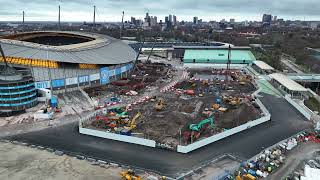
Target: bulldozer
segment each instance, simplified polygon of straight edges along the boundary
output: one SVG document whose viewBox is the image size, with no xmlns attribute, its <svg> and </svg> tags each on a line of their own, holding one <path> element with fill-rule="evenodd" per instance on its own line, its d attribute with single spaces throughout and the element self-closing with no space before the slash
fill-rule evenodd
<svg viewBox="0 0 320 180">
<path fill-rule="evenodd" d="M 129 170 L 121 172 L 120 174 L 121 174 L 123 180 L 141 180 L 141 177 L 140 176 L 136 174 L 134 170 L 129 169 Z"/>
<path fill-rule="evenodd" d="M 132 130 L 136 128 L 136 120 L 141 116 L 141 112 L 138 112 L 133 118 L 130 123 L 130 126 L 125 126 L 124 128 L 131 131 Z"/>
<path fill-rule="evenodd" d="M 159 97 L 157 104 L 155 106 L 155 110 L 157 111 L 161 111 L 165 108 L 165 104 L 164 99 L 160 98 Z"/>
</svg>

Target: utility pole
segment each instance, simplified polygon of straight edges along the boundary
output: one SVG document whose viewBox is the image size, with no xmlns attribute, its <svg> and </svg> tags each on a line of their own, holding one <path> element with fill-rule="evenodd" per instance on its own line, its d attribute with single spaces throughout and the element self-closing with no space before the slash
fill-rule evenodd
<svg viewBox="0 0 320 180">
<path fill-rule="evenodd" d="M 96 22 L 95 24 L 96 19 L 95 21 L 96 17 L 96 6 L 94 4 L 94 8 L 93 21 L 93 28 L 97 27 L 96 26 Z"/>
<path fill-rule="evenodd" d="M 61 17 L 60 8 L 60 4 L 58 7 L 58 27 L 60 31 L 61 29 Z"/>
<path fill-rule="evenodd" d="M 226 73 L 226 80 L 227 84 L 229 81 L 229 77 L 228 77 L 230 73 L 231 58 L 231 45 L 229 45 L 228 52 L 227 68 Z"/>
<path fill-rule="evenodd" d="M 122 32 L 124 28 L 124 10 L 122 13 L 122 21 L 120 31 L 120 40 L 122 37 Z"/>
</svg>

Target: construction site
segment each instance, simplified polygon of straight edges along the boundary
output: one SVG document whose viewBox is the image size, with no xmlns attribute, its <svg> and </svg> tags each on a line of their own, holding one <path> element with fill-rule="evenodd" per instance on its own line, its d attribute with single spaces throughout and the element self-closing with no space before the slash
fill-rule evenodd
<svg viewBox="0 0 320 180">
<path fill-rule="evenodd" d="M 104 87 L 91 88 L 85 89 L 89 96 L 96 100 L 98 105 L 96 109 L 103 109 L 97 115 L 88 122 L 85 123 L 84 127 L 128 136 L 132 136 L 156 141 L 157 145 L 161 147 L 174 150 L 179 145 L 186 145 L 191 144 L 196 141 L 228 130 L 259 118 L 263 115 L 260 109 L 252 95 L 257 89 L 251 76 L 247 74 L 244 70 L 225 70 L 221 69 L 191 70 L 180 70 L 176 69 L 170 65 L 159 63 L 145 63 L 139 62 L 136 66 L 130 78 L 123 78 Z"/>
</svg>

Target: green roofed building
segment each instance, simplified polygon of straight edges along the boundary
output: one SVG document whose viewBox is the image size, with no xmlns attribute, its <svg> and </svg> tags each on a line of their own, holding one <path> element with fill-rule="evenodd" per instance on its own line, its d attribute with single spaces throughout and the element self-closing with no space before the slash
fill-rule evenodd
<svg viewBox="0 0 320 180">
<path fill-rule="evenodd" d="M 186 63 L 205 63 L 222 64 L 226 64 L 228 61 L 228 48 L 219 48 L 215 49 L 186 49 L 184 55 L 183 62 Z M 254 61 L 256 60 L 254 56 L 250 50 L 249 49 L 241 48 L 233 48 L 232 47 L 230 61 L 231 59 L 231 64 L 250 64 Z"/>
</svg>

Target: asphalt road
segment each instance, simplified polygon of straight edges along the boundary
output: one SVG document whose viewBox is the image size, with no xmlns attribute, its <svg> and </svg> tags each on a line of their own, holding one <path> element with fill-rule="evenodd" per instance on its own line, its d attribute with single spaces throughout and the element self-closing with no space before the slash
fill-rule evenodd
<svg viewBox="0 0 320 180">
<path fill-rule="evenodd" d="M 77 123 L 74 123 L 55 128 L 51 128 L 44 130 L 8 137 L 9 139 L 22 141 L 53 148 L 69 152 L 77 152 L 92 157 L 138 167 L 160 173 L 163 175 L 174 177 L 183 172 L 188 171 L 192 168 L 200 165 L 205 162 L 215 158 L 223 154 L 229 153 L 234 155 L 241 159 L 246 160 L 256 155 L 263 149 L 291 136 L 296 133 L 311 127 L 311 123 L 306 121 L 300 114 L 283 99 L 269 95 L 265 95 L 261 99 L 272 115 L 272 121 L 258 126 L 238 134 L 229 137 L 195 151 L 188 154 L 182 154 L 160 149 L 156 149 L 99 138 L 78 134 Z"/>
</svg>

